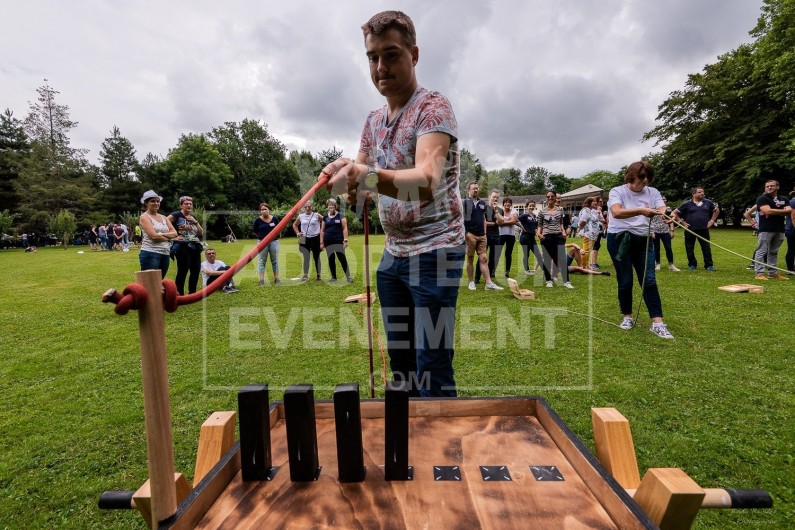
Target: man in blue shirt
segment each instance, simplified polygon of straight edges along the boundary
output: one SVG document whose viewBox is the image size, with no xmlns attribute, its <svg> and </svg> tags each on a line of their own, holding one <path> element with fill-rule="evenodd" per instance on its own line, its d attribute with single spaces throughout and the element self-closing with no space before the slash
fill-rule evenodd
<svg viewBox="0 0 795 530">
<path fill-rule="evenodd" d="M 486 251 L 487 246 L 486 227 L 486 214 L 487 206 L 486 202 L 478 197 L 479 191 L 479 184 L 475 181 L 467 183 L 467 197 L 463 202 L 465 234 L 466 242 L 466 267 L 469 290 L 476 291 L 476 283 L 473 279 L 474 269 L 473 263 L 474 257 L 477 253 L 479 270 L 486 281 L 485 290 L 503 290 L 492 281 L 489 269 L 489 261 Z"/>
<path fill-rule="evenodd" d="M 697 267 L 697 262 L 694 249 L 695 249 L 696 235 L 700 236 L 699 241 L 703 256 L 704 266 L 706 270 L 714 272 L 715 270 L 712 258 L 709 229 L 715 226 L 720 211 L 717 205 L 704 197 L 704 187 L 695 187 L 692 191 L 692 197 L 674 210 L 672 215 L 675 220 L 681 221 L 684 227 L 690 229 L 684 233 L 684 241 L 689 269 L 694 271 Z"/>
</svg>

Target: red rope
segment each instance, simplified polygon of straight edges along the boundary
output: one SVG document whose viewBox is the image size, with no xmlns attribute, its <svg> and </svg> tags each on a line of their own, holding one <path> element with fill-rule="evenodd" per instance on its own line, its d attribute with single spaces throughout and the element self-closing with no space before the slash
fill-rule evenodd
<svg viewBox="0 0 795 530">
<path fill-rule="evenodd" d="M 268 235 L 264 238 L 250 251 L 214 281 L 199 291 L 188 295 L 177 295 L 176 284 L 171 280 L 163 280 L 164 306 L 166 311 L 173 312 L 180 306 L 195 303 L 209 296 L 218 290 L 230 279 L 247 265 L 269 244 L 276 238 L 300 209 L 303 204 L 307 201 L 321 188 L 326 185 L 330 176 L 324 173 L 319 180 L 291 209 Z M 147 299 L 145 289 L 137 283 L 131 283 L 126 286 L 121 296 L 114 288 L 106 292 L 101 300 L 108 303 L 112 302 L 116 304 L 114 311 L 120 315 L 124 315 L 131 309 L 137 310 L 145 305 Z"/>
</svg>

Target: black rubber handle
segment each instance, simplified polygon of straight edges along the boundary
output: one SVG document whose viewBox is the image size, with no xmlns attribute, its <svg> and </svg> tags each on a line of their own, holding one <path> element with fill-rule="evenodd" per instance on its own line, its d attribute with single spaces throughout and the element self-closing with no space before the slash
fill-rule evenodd
<svg viewBox="0 0 795 530">
<path fill-rule="evenodd" d="M 133 509 L 132 502 L 134 491 L 107 491 L 102 493 L 99 499 L 98 505 L 100 509 Z"/>
<path fill-rule="evenodd" d="M 749 508 L 771 508 L 773 504 L 772 498 L 768 492 L 764 490 L 750 489 L 725 489 L 731 499 L 731 507 L 740 509 Z"/>
</svg>

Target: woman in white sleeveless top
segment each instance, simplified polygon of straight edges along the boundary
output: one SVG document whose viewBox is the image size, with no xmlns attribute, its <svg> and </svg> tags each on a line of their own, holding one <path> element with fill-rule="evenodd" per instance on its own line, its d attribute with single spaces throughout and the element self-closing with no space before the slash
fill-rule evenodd
<svg viewBox="0 0 795 530">
<path fill-rule="evenodd" d="M 142 230 L 142 240 L 139 258 L 142 271 L 160 269 L 164 279 L 169 267 L 170 241 L 177 237 L 177 233 L 168 218 L 158 213 L 162 197 L 158 196 L 153 190 L 147 190 L 141 199 L 141 203 L 147 208 L 139 219 L 139 224 Z"/>
</svg>

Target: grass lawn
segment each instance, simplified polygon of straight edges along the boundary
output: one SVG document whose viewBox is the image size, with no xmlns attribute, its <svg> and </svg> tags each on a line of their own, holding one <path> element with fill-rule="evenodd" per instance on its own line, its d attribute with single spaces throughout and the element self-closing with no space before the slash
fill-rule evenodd
<svg viewBox="0 0 795 530">
<path fill-rule="evenodd" d="M 592 448 L 591 407 L 616 407 L 630 420 L 642 475 L 648 467 L 680 467 L 703 487 L 762 488 L 773 494 L 774 509 L 753 511 L 709 510 L 698 514 L 695 529 L 785 528 L 795 526 L 795 417 L 795 369 L 792 362 L 793 297 L 795 282 L 765 281 L 765 294 L 728 294 L 717 286 L 754 281 L 745 260 L 714 248 L 717 272 L 688 271 L 680 231 L 673 243 L 680 274 L 664 269 L 657 274 L 667 323 L 676 339 L 668 342 L 651 334 L 644 307 L 637 328 L 627 332 L 619 330 L 615 278 L 573 276 L 574 290 L 544 288 L 539 277 L 516 276 L 522 287 L 537 291 L 536 301 L 518 302 L 507 292 L 468 291 L 464 279 L 459 296 L 455 367 L 461 396 L 542 395 L 587 445 Z M 104 490 L 136 489 L 147 477 L 137 315 L 118 316 L 98 299 L 108 287 L 123 288 L 138 269 L 137 252 L 76 252 L 86 247 L 45 248 L 32 255 L 18 250 L 0 251 L 0 345 L 0 398 L 0 528 L 145 528 L 136 512 L 100 512 L 95 505 Z M 176 468 L 192 479 L 200 424 L 215 410 L 236 410 L 236 390 L 247 383 L 269 382 L 273 399 L 280 399 L 284 385 L 312 382 L 317 398 L 329 399 L 335 384 L 357 380 L 364 393 L 368 392 L 367 332 L 357 306 L 341 303 L 345 296 L 363 291 L 363 237 L 356 236 L 348 253 L 357 281 L 352 285 L 289 281 L 301 273 L 295 239 L 282 240 L 282 286 L 257 287 L 255 264 L 237 276 L 238 294 L 219 294 L 166 316 Z M 756 243 L 748 230 L 713 230 L 713 241 L 748 256 Z M 219 258 L 231 264 L 255 244 L 252 240 L 216 245 Z M 609 258 L 604 247 L 599 262 L 609 271 Z M 516 256 L 513 268 L 517 274 L 522 261 Z M 372 253 L 374 266 L 380 257 L 380 250 Z"/>
</svg>

